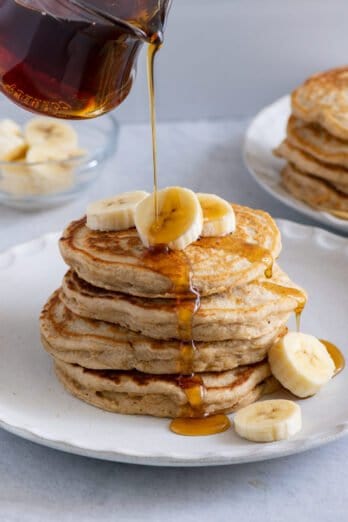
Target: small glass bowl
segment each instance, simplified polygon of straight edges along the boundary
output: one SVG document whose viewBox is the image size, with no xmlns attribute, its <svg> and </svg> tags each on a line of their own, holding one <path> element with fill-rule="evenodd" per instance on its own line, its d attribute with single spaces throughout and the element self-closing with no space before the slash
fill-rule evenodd
<svg viewBox="0 0 348 522">
<path fill-rule="evenodd" d="M 78 134 L 78 147 L 84 150 L 84 154 L 77 158 L 61 161 L 51 161 L 31 163 L 20 161 L 0 161 L 0 203 L 9 206 L 22 209 L 37 210 L 62 204 L 75 198 L 101 175 L 107 159 L 115 153 L 118 139 L 119 126 L 113 115 L 108 114 L 99 118 L 86 120 L 67 121 Z M 0 119 L 11 119 L 23 128 L 30 119 L 41 116 L 30 113 L 3 99 L 0 103 Z M 37 178 L 35 172 L 45 172 L 44 165 L 62 167 L 70 174 L 67 182 L 53 184 L 46 179 Z M 16 182 L 17 178 L 10 177 L 13 172 L 24 181 Z M 30 176 L 26 177 L 25 172 L 30 172 Z"/>
</svg>

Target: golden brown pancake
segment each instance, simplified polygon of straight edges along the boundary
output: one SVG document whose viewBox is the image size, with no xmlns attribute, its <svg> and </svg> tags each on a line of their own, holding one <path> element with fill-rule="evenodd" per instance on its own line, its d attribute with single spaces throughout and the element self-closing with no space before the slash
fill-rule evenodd
<svg viewBox="0 0 348 522">
<path fill-rule="evenodd" d="M 348 169 L 345 168 L 338 165 L 327 164 L 317 159 L 309 154 L 294 146 L 287 140 L 284 140 L 274 151 L 275 155 L 284 159 L 291 163 L 299 170 L 310 175 L 320 178 L 331 183 L 334 187 L 343 192 L 348 193 Z"/>
<path fill-rule="evenodd" d="M 333 185 L 318 178 L 303 173 L 292 164 L 288 164 L 284 168 L 281 173 L 282 182 L 288 191 L 297 198 L 303 201 L 312 207 L 326 211 L 335 211 L 348 213 L 348 195 L 337 190 Z"/>
<path fill-rule="evenodd" d="M 348 140 L 348 66 L 344 66 L 313 75 L 308 79 L 292 93 L 292 110 L 294 115 L 307 122 L 318 123 L 330 133 L 340 139 Z"/>
<path fill-rule="evenodd" d="M 293 116 L 289 118 L 287 129 L 287 140 L 294 146 L 315 158 L 319 161 L 328 164 L 336 165 L 342 168 L 348 168 L 348 141 L 341 140 L 328 133 L 325 129 L 317 124 L 307 123 Z"/>
<path fill-rule="evenodd" d="M 115 413 L 151 415 L 158 417 L 190 417 L 201 415 L 191 407 L 184 389 L 189 383 L 189 379 L 181 376 L 165 375 L 150 375 L 137 372 L 131 372 L 90 370 L 55 359 L 56 374 L 68 391 L 80 399 L 99 408 Z M 201 406 L 206 414 L 212 414 L 220 412 L 231 412 L 256 400 L 263 394 L 272 392 L 279 386 L 271 374 L 268 362 L 262 362 L 252 366 L 245 366 L 227 372 L 209 373 L 200 374 L 205 390 L 203 402 Z"/>
<path fill-rule="evenodd" d="M 65 231 L 60 242 L 60 249 L 65 262 L 84 280 L 96 286 L 133 295 L 147 297 L 176 297 L 178 293 L 187 292 L 192 272 L 192 284 L 202 296 L 222 292 L 229 288 L 243 285 L 261 276 L 279 254 L 281 249 L 280 233 L 275 223 L 269 214 L 233 204 L 236 215 L 237 228 L 235 232 L 229 236 L 217 238 L 202 238 L 189 246 L 183 251 L 156 252 L 152 254 L 143 246 L 135 229 L 118 232 L 109 232 L 93 231 L 87 228 L 85 218 L 70 224 Z"/>
<path fill-rule="evenodd" d="M 88 403 L 111 412 L 150 415 L 161 417 L 200 417 L 217 413 L 228 413 L 257 400 L 262 394 L 270 393 L 280 386 L 271 374 L 266 358 L 268 349 L 287 330 L 285 325 L 290 313 L 302 309 L 307 297 L 274 262 L 281 250 L 280 233 L 274 221 L 267 213 L 233 205 L 236 215 L 237 227 L 234 233 L 226 237 L 202 238 L 181 251 L 168 251 L 162 248 L 150 251 L 143 246 L 135 229 L 118 232 L 101 232 L 87 229 L 85 217 L 68 225 L 60 242 L 61 253 L 71 269 L 64 278 L 62 288 L 53 294 L 42 312 L 40 324 L 43 345 L 53 357 L 57 376 L 69 392 Z"/>
<path fill-rule="evenodd" d="M 185 372 L 187 364 L 185 353 L 185 346 L 182 342 L 173 340 L 162 342 L 132 332 L 117 325 L 91 319 L 86 319 L 78 316 L 65 307 L 60 297 L 60 292 L 56 291 L 51 297 L 43 309 L 40 319 L 40 326 L 42 342 L 46 350 L 57 359 L 91 369 L 138 370 L 145 373 L 164 374 Z M 233 369 L 238 366 L 251 364 L 261 361 L 266 357 L 268 350 L 280 336 L 286 333 L 286 328 L 282 326 L 264 336 L 246 340 L 232 340 L 212 342 L 197 342 L 192 353 L 192 360 L 188 361 L 190 365 L 190 371 L 198 372 L 209 371 L 221 371 Z"/>
<path fill-rule="evenodd" d="M 192 339 L 199 341 L 213 341 L 233 339 L 249 339 L 264 335 L 285 324 L 290 313 L 295 311 L 300 304 L 304 305 L 306 298 L 305 292 L 293 284 L 286 274 L 275 264 L 272 279 L 263 278 L 243 286 L 232 289 L 224 293 L 202 298 L 199 309 L 192 316 Z M 146 299 L 101 289 L 93 286 L 80 279 L 76 274 L 70 271 L 66 275 L 63 281 L 61 298 L 66 306 L 76 314 L 85 317 L 115 323 L 131 330 L 156 339 L 182 339 L 176 302 L 170 299 Z"/>
</svg>

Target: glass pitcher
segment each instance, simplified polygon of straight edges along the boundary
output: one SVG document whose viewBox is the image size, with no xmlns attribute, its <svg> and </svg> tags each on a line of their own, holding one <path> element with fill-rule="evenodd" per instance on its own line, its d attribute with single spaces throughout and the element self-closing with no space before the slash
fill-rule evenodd
<svg viewBox="0 0 348 522">
<path fill-rule="evenodd" d="M 0 0 L 0 90 L 14 102 L 31 111 L 56 117 L 73 119 L 90 118 L 100 115 L 116 107 L 126 98 L 133 84 L 139 51 L 144 42 L 161 44 L 164 27 L 171 0 Z"/>
</svg>

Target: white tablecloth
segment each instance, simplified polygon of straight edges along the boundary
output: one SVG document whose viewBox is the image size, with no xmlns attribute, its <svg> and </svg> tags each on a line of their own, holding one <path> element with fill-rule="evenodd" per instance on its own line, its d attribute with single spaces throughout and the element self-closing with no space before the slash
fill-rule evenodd
<svg viewBox="0 0 348 522">
<path fill-rule="evenodd" d="M 137 521 L 148 520 L 152 522 L 247 521 L 269 522 L 274 520 L 307 522 L 346 521 L 348 504 L 348 438 L 304 454 L 262 463 L 214 468 L 187 469 L 150 468 L 98 461 L 66 454 L 35 445 L 0 430 L 0 522 Z M 309 224 L 313 223 L 275 201 L 258 187 L 243 167 L 241 152 L 245 120 L 227 122 L 172 123 L 159 125 L 160 186 L 181 184 L 203 192 L 215 192 L 233 201 L 268 210 L 273 216 L 291 219 Z M 84 195 L 74 202 L 62 207 L 38 213 L 20 212 L 4 207 L 0 208 L 0 250 L 50 231 L 59 230 L 70 220 L 82 214 L 88 201 L 122 191 L 143 188 L 150 190 L 152 182 L 150 136 L 148 126 L 122 126 L 117 153 L 107 166 L 104 176 Z"/>
</svg>

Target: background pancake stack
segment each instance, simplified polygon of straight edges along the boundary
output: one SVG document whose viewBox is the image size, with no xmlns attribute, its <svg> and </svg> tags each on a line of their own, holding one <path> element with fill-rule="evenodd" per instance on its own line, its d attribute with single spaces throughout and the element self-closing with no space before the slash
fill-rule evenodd
<svg viewBox="0 0 348 522">
<path fill-rule="evenodd" d="M 256 400 L 260 395 L 274 390 L 277 386 L 266 360 L 269 347 L 286 332 L 286 323 L 290 313 L 301 310 L 307 297 L 274 262 L 281 250 L 280 233 L 273 219 L 266 213 L 235 205 L 237 228 L 232 235 L 216 238 L 202 238 L 182 251 L 150 251 L 143 246 L 135 229 L 119 232 L 103 232 L 88 230 L 85 219 L 70 223 L 60 242 L 61 252 L 70 269 L 65 276 L 61 287 L 51 297 L 41 313 L 41 330 L 43 345 L 54 358 L 57 376 L 71 393 L 89 403 L 112 412 L 170 417 L 198 417 L 219 412 L 229 412 Z"/>
<path fill-rule="evenodd" d="M 292 93 L 292 114 L 289 119 L 287 129 L 287 137 L 278 148 L 274 151 L 276 155 L 287 160 L 287 164 L 281 173 L 284 186 L 297 198 L 302 200 L 313 207 L 324 210 L 344 219 L 348 219 L 348 67 L 342 67 L 312 76 L 302 85 Z"/>
</svg>

